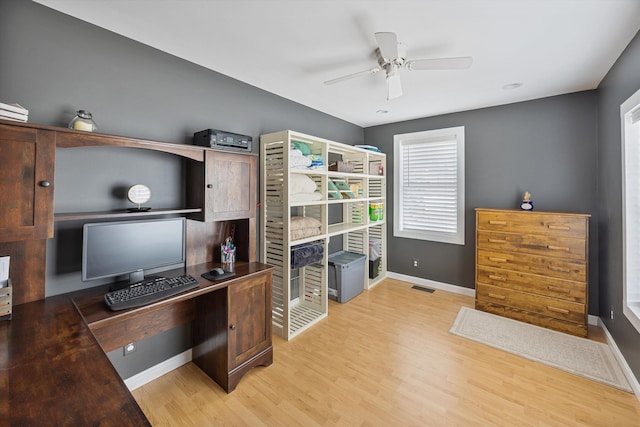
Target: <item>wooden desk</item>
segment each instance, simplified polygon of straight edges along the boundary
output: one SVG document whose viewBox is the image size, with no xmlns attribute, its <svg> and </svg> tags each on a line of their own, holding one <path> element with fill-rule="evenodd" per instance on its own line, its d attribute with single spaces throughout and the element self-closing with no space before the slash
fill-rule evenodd
<svg viewBox="0 0 640 427">
<path fill-rule="evenodd" d="M 271 266 L 259 263 L 237 263 L 236 276 L 217 282 L 208 282 L 199 275 L 211 269 L 215 264 L 202 264 L 186 268 L 186 272 L 202 282 L 198 288 L 143 307 L 115 312 L 109 311 L 101 300 L 106 288 L 100 287 L 14 306 L 12 321 L 0 322 L 0 421 L 15 425 L 54 425 L 149 426 L 148 421 L 106 355 L 106 351 L 184 323 L 194 320 L 193 360 L 227 391 L 233 390 L 244 373 L 255 366 L 272 364 L 273 356 L 271 341 Z M 185 273 L 184 268 L 163 273 L 177 275 Z M 261 325 L 263 330 L 257 334 L 255 328 Z"/>
</svg>

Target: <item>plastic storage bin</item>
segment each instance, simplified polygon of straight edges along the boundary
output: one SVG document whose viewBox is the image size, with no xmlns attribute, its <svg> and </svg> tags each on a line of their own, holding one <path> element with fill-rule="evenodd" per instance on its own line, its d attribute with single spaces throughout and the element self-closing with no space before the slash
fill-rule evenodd
<svg viewBox="0 0 640 427">
<path fill-rule="evenodd" d="M 364 290 L 365 270 L 366 255 L 347 251 L 341 251 L 330 255 L 328 258 L 328 284 L 329 290 L 328 297 L 341 303 L 346 302 L 358 295 Z"/>
</svg>

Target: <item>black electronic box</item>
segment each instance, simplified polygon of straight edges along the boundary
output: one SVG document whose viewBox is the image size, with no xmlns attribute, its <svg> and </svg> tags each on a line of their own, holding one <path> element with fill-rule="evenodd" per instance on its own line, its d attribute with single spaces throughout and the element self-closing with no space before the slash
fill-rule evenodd
<svg viewBox="0 0 640 427">
<path fill-rule="evenodd" d="M 252 147 L 252 136 L 241 135 L 224 131 L 212 129 L 207 129 L 194 133 L 193 141 L 195 145 L 228 150 L 245 151 L 251 151 Z"/>
</svg>

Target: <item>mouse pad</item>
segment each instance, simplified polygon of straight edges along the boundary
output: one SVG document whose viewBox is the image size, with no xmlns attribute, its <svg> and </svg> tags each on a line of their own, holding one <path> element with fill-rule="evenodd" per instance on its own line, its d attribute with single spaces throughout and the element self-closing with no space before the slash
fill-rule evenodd
<svg viewBox="0 0 640 427">
<path fill-rule="evenodd" d="M 224 274 L 218 275 L 213 275 L 208 272 L 202 274 L 201 277 L 211 281 L 218 281 L 235 275 L 235 273 L 233 272 L 225 272 Z"/>
</svg>

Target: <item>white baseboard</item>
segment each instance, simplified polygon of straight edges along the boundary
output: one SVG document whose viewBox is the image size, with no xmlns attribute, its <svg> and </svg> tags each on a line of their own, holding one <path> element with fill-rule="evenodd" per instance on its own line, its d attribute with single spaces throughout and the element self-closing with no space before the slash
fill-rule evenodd
<svg viewBox="0 0 640 427">
<path fill-rule="evenodd" d="M 614 340 L 612 336 L 601 319 L 597 317 L 598 321 L 597 325 L 602 328 L 606 336 L 607 342 L 620 366 L 636 397 L 640 402 L 640 383 L 627 363 L 625 359 Z"/>
<path fill-rule="evenodd" d="M 192 350 L 188 349 L 182 353 L 175 356 L 145 370 L 124 380 L 125 384 L 131 392 L 132 391 L 185 364 L 189 363 L 192 359 Z"/>
<path fill-rule="evenodd" d="M 428 287 L 465 295 L 475 297 L 475 289 L 467 288 L 461 286 L 448 284 L 435 281 L 406 275 L 392 272 L 387 272 L 387 277 L 399 280 L 426 286 Z"/>
</svg>

